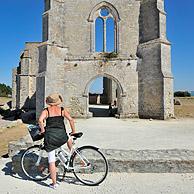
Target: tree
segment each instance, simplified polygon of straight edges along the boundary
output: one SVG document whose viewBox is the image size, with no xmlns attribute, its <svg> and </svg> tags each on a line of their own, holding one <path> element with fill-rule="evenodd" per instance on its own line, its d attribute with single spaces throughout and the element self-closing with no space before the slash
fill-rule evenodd
<svg viewBox="0 0 194 194">
<path fill-rule="evenodd" d="M 191 93 L 190 93 L 187 91 L 178 91 L 174 93 L 174 97 L 191 97 Z"/>
<path fill-rule="evenodd" d="M 0 97 L 9 97 L 7 96 L 12 94 L 12 90 L 11 87 L 4 84 L 0 84 Z"/>
</svg>

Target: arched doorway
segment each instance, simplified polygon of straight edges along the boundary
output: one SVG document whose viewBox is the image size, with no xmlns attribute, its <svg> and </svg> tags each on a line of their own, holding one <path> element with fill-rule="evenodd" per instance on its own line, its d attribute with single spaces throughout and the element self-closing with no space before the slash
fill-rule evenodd
<svg viewBox="0 0 194 194">
<path fill-rule="evenodd" d="M 90 114 L 94 117 L 116 117 L 120 110 L 120 102 L 122 90 L 122 88 L 120 84 L 114 77 L 107 75 L 99 75 L 90 80 L 87 87 L 88 95 L 88 110 Z"/>
</svg>

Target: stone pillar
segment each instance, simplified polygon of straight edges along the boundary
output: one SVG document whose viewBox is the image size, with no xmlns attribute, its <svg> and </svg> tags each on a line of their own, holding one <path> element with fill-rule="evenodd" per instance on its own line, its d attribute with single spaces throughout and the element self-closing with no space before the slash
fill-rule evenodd
<svg viewBox="0 0 194 194">
<path fill-rule="evenodd" d="M 117 83 L 114 81 L 112 81 L 112 101 L 116 100 L 117 99 L 118 89 Z"/>
<path fill-rule="evenodd" d="M 163 82 L 164 86 L 163 90 L 164 100 L 163 98 L 164 108 L 164 119 L 168 119 L 169 118 L 174 117 L 174 100 L 173 83 L 173 77 L 171 71 L 171 46 L 168 44 L 163 44 L 165 43 L 161 44 L 161 62 L 163 78 Z"/>
<path fill-rule="evenodd" d="M 30 75 L 29 78 L 29 98 L 30 100 L 29 105 L 29 109 L 31 109 L 35 110 L 36 108 L 36 76 L 32 75 Z"/>
<path fill-rule="evenodd" d="M 16 76 L 16 109 L 19 109 L 20 107 L 20 76 L 18 73 Z"/>
<path fill-rule="evenodd" d="M 21 75 L 19 76 L 20 78 L 19 77 L 20 85 L 20 93 L 19 91 L 20 95 L 19 108 L 22 109 L 29 109 L 29 99 L 30 101 L 29 96 L 29 77 L 25 75 Z"/>
<path fill-rule="evenodd" d="M 12 109 L 16 109 L 16 99 L 17 85 L 17 77 L 16 79 L 17 73 L 17 68 L 14 68 L 12 71 Z"/>
<path fill-rule="evenodd" d="M 138 55 L 141 59 L 141 62 L 138 67 L 139 79 L 139 113 L 140 117 L 145 118 L 167 119 L 174 115 L 173 102 L 173 78 L 171 72 L 171 55 L 170 50 L 171 46 L 169 42 L 166 38 L 166 14 L 164 10 L 164 0 L 148 0 L 141 2 L 140 23 L 140 43 L 138 49 Z"/>
<path fill-rule="evenodd" d="M 45 76 L 40 74 L 36 77 L 36 118 L 38 119 L 40 115 L 41 112 L 45 106 Z"/>
<path fill-rule="evenodd" d="M 18 108 L 21 109 L 29 109 L 29 103 L 30 99 L 29 94 L 30 89 L 29 86 L 29 76 L 31 64 L 31 59 L 29 54 L 29 50 L 24 50 L 23 54 L 21 56 L 20 62 L 21 66 L 21 70 L 19 76 L 18 74 L 19 89 L 18 95 L 19 93 L 19 99 Z"/>
<path fill-rule="evenodd" d="M 36 108 L 37 118 L 39 117 L 40 113 L 45 106 L 46 106 L 45 101 L 46 96 L 50 95 L 52 93 L 56 92 L 60 93 L 64 98 L 64 91 L 65 85 L 64 78 L 65 80 L 64 63 L 64 56 L 66 56 L 67 50 L 67 49 L 56 45 L 47 43 L 43 43 L 43 44 L 39 46 L 39 68 L 37 77 L 36 82 L 36 89 L 37 87 L 36 94 Z"/>
<path fill-rule="evenodd" d="M 104 103 L 107 104 L 111 103 L 112 101 L 112 80 L 108 78 L 104 77 L 103 80 L 103 95 L 106 97 Z"/>
</svg>

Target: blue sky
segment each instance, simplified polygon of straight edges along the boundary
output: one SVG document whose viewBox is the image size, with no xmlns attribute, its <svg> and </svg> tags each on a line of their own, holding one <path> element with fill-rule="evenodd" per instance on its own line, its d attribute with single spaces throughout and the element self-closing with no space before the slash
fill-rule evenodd
<svg viewBox="0 0 194 194">
<path fill-rule="evenodd" d="M 12 68 L 17 66 L 19 61 L 19 57 L 21 52 L 24 48 L 25 42 L 36 41 L 41 41 L 42 37 L 42 20 L 43 4 L 43 0 L 8 0 L 4 1 L 1 1 L 0 8 L 0 83 L 5 83 L 11 86 L 11 74 Z M 194 1 L 192 0 L 183 1 L 179 0 L 174 1 L 170 0 L 166 0 L 165 6 L 167 14 L 167 35 L 172 44 L 172 69 L 175 80 L 174 81 L 174 90 L 194 90 L 194 43 L 194 21 L 193 23 L 194 15 L 193 9 L 194 5 Z"/>
</svg>

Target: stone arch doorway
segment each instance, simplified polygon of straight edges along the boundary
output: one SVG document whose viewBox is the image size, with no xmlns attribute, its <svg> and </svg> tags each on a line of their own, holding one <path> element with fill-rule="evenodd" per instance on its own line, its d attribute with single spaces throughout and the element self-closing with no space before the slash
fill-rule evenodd
<svg viewBox="0 0 194 194">
<path fill-rule="evenodd" d="M 121 98 L 123 95 L 123 90 L 121 85 L 119 81 L 115 78 L 114 77 L 107 74 L 101 74 L 103 75 L 98 75 L 90 79 L 90 80 L 87 84 L 85 91 L 86 97 L 87 95 L 87 107 L 88 115 L 91 117 L 114 117 L 121 112 L 122 108 L 121 107 Z"/>
</svg>

